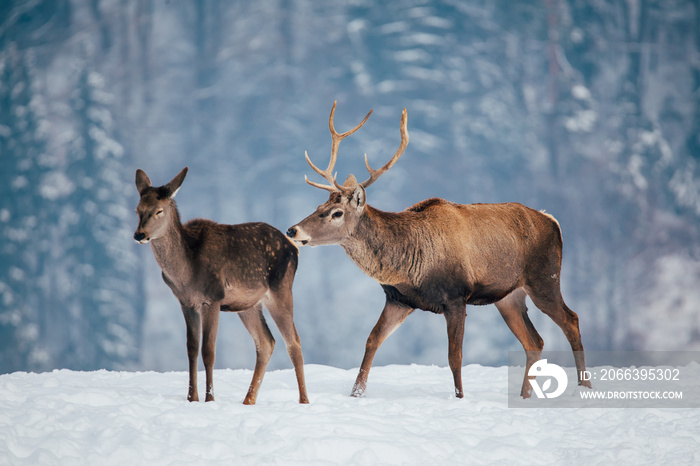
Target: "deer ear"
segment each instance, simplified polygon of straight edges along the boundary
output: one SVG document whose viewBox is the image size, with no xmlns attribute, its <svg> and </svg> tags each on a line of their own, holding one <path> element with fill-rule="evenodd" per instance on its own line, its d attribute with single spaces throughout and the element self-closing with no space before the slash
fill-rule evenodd
<svg viewBox="0 0 700 466">
<path fill-rule="evenodd" d="M 363 209 L 365 205 L 366 201 L 366 193 L 364 187 L 358 184 L 353 193 L 351 200 L 351 205 L 357 209 L 358 211 Z"/>
<path fill-rule="evenodd" d="M 148 188 L 152 186 L 151 182 L 149 178 L 143 170 L 137 169 L 135 177 L 135 183 L 138 191 L 140 195 L 143 195 L 144 191 Z"/>
<path fill-rule="evenodd" d="M 186 176 L 188 171 L 188 167 L 183 168 L 165 187 L 169 198 L 173 198 L 176 194 L 180 188 Z"/>
</svg>

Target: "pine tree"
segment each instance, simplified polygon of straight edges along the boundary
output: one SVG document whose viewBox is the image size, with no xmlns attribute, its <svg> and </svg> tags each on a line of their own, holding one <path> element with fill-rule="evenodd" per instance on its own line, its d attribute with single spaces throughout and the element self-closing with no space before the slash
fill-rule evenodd
<svg viewBox="0 0 700 466">
<path fill-rule="evenodd" d="M 41 193 L 40 186 L 47 169 L 45 161 L 45 141 L 42 135 L 41 118 L 37 113 L 37 101 L 32 85 L 34 81 L 31 71 L 32 54 L 20 52 L 14 44 L 0 52 L 0 280 L 0 353 L 3 357 L 0 361 L 0 372 L 42 367 L 45 357 L 39 342 L 39 307 L 43 304 L 42 299 L 44 282 L 40 278 L 48 256 L 47 229 L 47 219 L 51 210 Z"/>
<path fill-rule="evenodd" d="M 62 216 L 67 219 L 63 240 L 66 269 L 74 284 L 68 296 L 66 319 L 70 320 L 71 333 L 63 350 L 65 358 L 72 361 L 73 367 L 85 369 L 122 367 L 135 362 L 138 358 L 141 324 L 143 313 L 135 281 L 135 259 L 126 246 L 131 235 L 127 205 L 127 190 L 131 185 L 123 181 L 120 165 L 124 150 L 114 137 L 114 124 L 110 110 L 112 96 L 105 92 L 103 76 L 87 67 L 81 73 L 71 101 L 77 129 L 69 154 L 67 173 L 76 186 L 67 200 Z"/>
</svg>

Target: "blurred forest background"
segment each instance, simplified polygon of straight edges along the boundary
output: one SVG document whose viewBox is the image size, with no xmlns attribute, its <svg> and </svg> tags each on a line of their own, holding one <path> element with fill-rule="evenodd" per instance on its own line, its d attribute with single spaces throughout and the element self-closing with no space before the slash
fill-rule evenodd
<svg viewBox="0 0 700 466">
<path fill-rule="evenodd" d="M 341 180 L 351 173 L 364 178 L 363 152 L 374 166 L 383 164 L 398 146 L 401 108 L 408 108 L 410 143 L 400 162 L 367 191 L 369 204 L 384 210 L 401 210 L 425 198 L 439 196 L 458 203 L 517 201 L 556 215 L 564 233 L 563 293 L 570 307 L 579 314 L 584 344 L 588 350 L 700 350 L 700 7 L 697 0 L 396 0 L 392 2 L 287 0 L 3 0 L 0 4 L 0 372 L 70 369 L 186 370 L 185 327 L 178 303 L 162 280 L 150 247 L 134 243 L 136 195 L 134 169 L 143 168 L 157 185 L 167 183 L 184 165 L 191 168 L 177 199 L 184 220 L 202 216 L 224 223 L 265 221 L 284 231 L 314 210 L 328 195 L 304 183 L 304 173 L 315 179 L 303 158 L 305 149 L 320 167 L 327 163 L 330 146 L 327 121 L 332 102 L 337 99 L 336 127 L 341 131 L 356 125 L 371 107 L 375 112 L 363 129 L 342 144 L 337 168 Z M 306 362 L 351 367 L 359 366 L 367 337 L 385 302 L 380 286 L 364 275 L 338 246 L 302 249 L 295 287 L 295 314 Z M 417 310 L 380 350 L 374 364 L 409 363 L 447 365 L 445 319 Z M 464 363 L 505 364 L 508 351 L 521 349 L 493 306 L 468 308 Z M 236 316 L 224 315 L 219 330 L 217 367 L 253 367 L 254 346 Z M 530 303 L 530 313 L 549 350 L 568 348 L 561 331 Z M 279 344 L 270 368 L 292 367 Z"/>
</svg>

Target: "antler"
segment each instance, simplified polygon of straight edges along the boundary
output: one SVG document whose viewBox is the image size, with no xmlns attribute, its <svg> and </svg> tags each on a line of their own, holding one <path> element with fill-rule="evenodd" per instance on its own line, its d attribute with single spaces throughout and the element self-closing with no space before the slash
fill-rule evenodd
<svg viewBox="0 0 700 466">
<path fill-rule="evenodd" d="M 405 107 L 402 113 L 400 126 L 401 138 L 401 142 L 399 147 L 393 157 L 381 168 L 377 170 L 373 170 L 368 163 L 367 155 L 365 152 L 365 161 L 366 167 L 370 174 L 370 177 L 365 181 L 359 184 L 364 188 L 366 188 L 376 181 L 380 176 L 391 168 L 399 159 L 407 146 L 409 139 L 407 129 L 407 111 Z"/>
<path fill-rule="evenodd" d="M 370 110 L 363 120 L 353 129 L 340 134 L 335 130 L 333 122 L 334 112 L 336 107 L 337 101 L 335 101 L 332 108 L 329 119 L 329 128 L 332 139 L 332 145 L 331 156 L 327 170 L 321 170 L 312 163 L 306 151 L 305 156 L 308 163 L 314 171 L 320 175 L 331 184 L 328 185 L 312 182 L 305 176 L 306 182 L 312 186 L 333 192 L 343 191 L 343 187 L 337 183 L 336 177 L 332 175 L 332 171 L 335 165 L 337 158 L 337 153 L 340 141 L 354 133 L 365 124 L 373 110 Z"/>
</svg>

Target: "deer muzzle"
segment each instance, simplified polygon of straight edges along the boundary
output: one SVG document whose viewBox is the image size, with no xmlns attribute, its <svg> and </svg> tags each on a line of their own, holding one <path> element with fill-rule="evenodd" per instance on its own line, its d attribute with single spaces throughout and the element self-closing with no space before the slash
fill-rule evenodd
<svg viewBox="0 0 700 466">
<path fill-rule="evenodd" d="M 143 244 L 147 243 L 150 239 L 151 238 L 147 238 L 145 234 L 140 232 L 136 232 L 134 235 L 134 240 L 141 244 Z"/>
<path fill-rule="evenodd" d="M 298 226 L 293 226 L 288 229 L 286 233 L 288 237 L 294 241 L 294 242 L 303 246 L 309 243 L 310 237 L 301 230 Z"/>
</svg>

